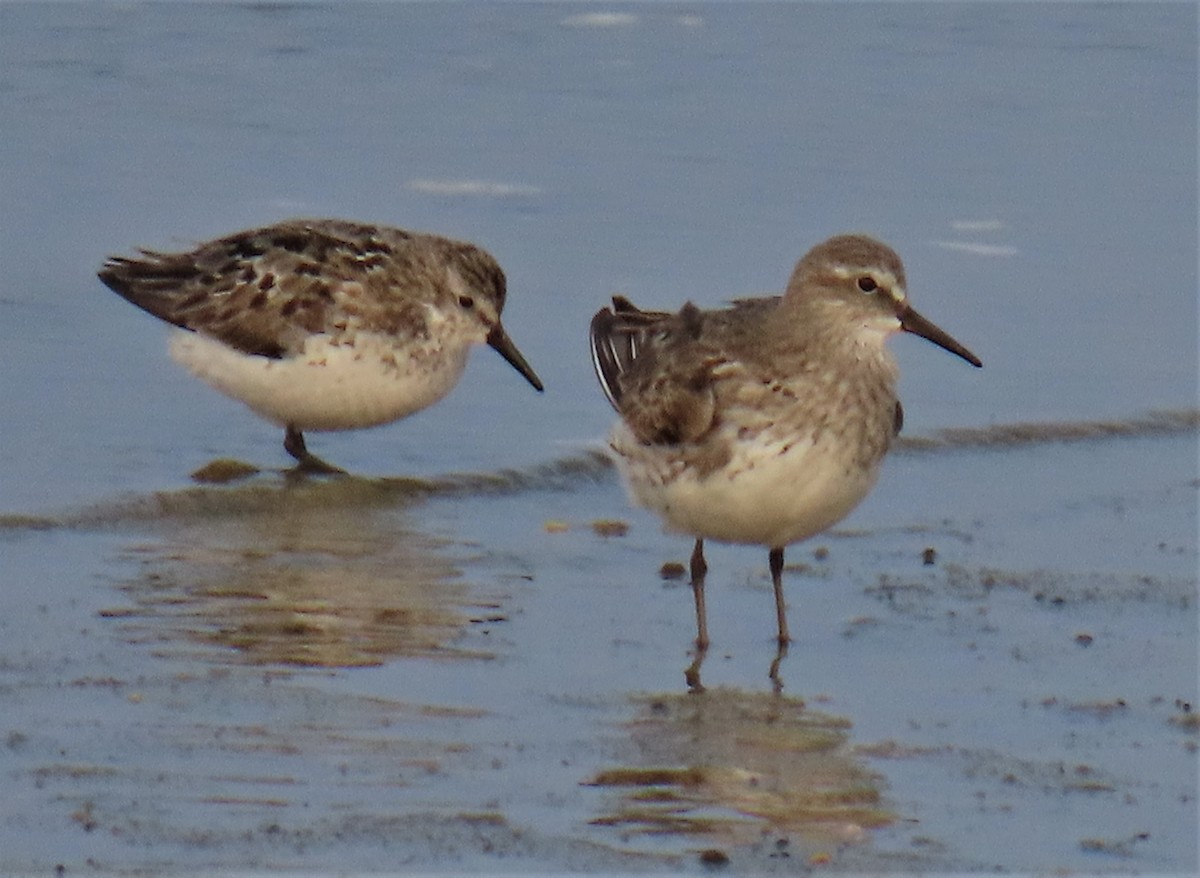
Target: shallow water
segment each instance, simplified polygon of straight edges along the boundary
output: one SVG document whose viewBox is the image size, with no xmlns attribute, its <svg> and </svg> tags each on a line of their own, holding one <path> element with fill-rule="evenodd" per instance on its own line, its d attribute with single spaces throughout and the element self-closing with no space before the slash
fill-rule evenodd
<svg viewBox="0 0 1200 878">
<path fill-rule="evenodd" d="M 1194 427 L 1171 434 L 1036 444 L 900 450 L 870 505 L 847 526 L 791 553 L 787 589 L 797 641 L 780 664 L 781 692 L 767 678 L 775 654 L 769 580 L 761 552 L 724 546 L 710 551 L 713 648 L 700 670 L 706 693 L 689 696 L 684 683 L 692 621 L 689 590 L 657 576 L 663 561 L 685 559 L 687 541 L 664 537 L 643 514 L 626 515 L 616 480 L 599 463 L 493 481 L 491 491 L 355 479 L 296 484 L 270 473 L 242 486 L 197 488 L 93 507 L 73 517 L 8 520 L 3 539 L 13 583 L 2 631 L 8 774 L 13 790 L 0 830 L 9 870 L 53 865 L 164 869 L 689 869 L 707 849 L 751 870 L 788 869 L 797 861 L 856 869 L 1179 869 L 1194 854 L 1196 587 L 1195 516 Z M 905 513 L 932 481 L 944 480 L 936 515 Z M 1025 477 L 1034 459 L 1058 476 L 1034 491 Z M 1101 488 L 1089 475 L 1093 466 L 1118 475 Z M 1020 505 L 1000 488 L 1026 480 Z M 596 524 L 627 522 L 622 537 Z"/>
<path fill-rule="evenodd" d="M 1196 871 L 1197 640 L 1196 11 L 1190 5 L 621 6 L 0 4 L 0 196 L 8 220 L 0 231 L 0 553 L 1 872 L 256 871 L 695 871 L 726 856 L 734 869 Z M 789 551 L 786 581 L 794 642 L 771 683 L 773 612 L 764 551 L 710 548 L 710 652 L 700 671 L 706 693 L 687 695 L 691 593 L 657 572 L 690 548 L 628 505 L 597 449 L 612 417 L 591 375 L 584 335 L 589 315 L 615 291 L 655 308 L 777 290 L 806 246 L 847 228 L 874 232 L 902 252 L 916 305 L 984 358 L 979 372 L 914 339 L 897 339 L 907 430 L 872 497 L 835 531 Z M 284 478 L 280 433 L 169 364 L 163 328 L 104 290 L 93 274 L 107 253 L 178 245 L 289 215 L 343 215 L 459 235 L 488 246 L 509 273 L 508 329 L 548 386 L 541 398 L 489 350 L 476 354 L 461 387 L 438 407 L 388 429 L 310 437 L 311 448 L 359 476 L 306 483 Z M 216 458 L 243 460 L 263 471 L 231 485 L 195 485 L 188 475 Z"/>
</svg>

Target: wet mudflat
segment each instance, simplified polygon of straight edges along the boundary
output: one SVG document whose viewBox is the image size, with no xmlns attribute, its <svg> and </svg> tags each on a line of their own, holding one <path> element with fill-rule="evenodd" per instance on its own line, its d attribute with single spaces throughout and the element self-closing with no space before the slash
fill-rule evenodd
<svg viewBox="0 0 1200 878">
<path fill-rule="evenodd" d="M 796 641 L 780 663 L 781 688 L 767 677 L 774 654 L 769 578 L 759 551 L 721 546 L 710 558 L 713 646 L 700 669 L 705 692 L 690 693 L 684 679 L 693 624 L 687 585 L 660 577 L 662 563 L 684 559 L 688 541 L 662 535 L 653 520 L 627 512 L 613 472 L 591 455 L 521 476 L 433 480 L 347 479 L 293 483 L 267 472 L 247 482 L 118 499 L 36 522 L 9 521 L 4 536 L 8 577 L 38 577 L 47 587 L 14 591 L 1 624 L 7 801 L 0 825 L 6 871 L 255 871 L 684 871 L 727 863 L 743 871 L 848 870 L 1187 871 L 1196 860 L 1196 630 L 1194 417 L 1176 413 L 1174 433 L 1050 442 L 911 443 L 896 456 L 875 499 L 854 523 L 793 552 L 786 583 Z M 944 497 L 936 516 L 905 511 L 933 477 Z M 1114 475 L 1101 491 L 1086 474 L 1097 466 Z M 1029 485 L 1031 460 L 1057 478 Z"/>
</svg>

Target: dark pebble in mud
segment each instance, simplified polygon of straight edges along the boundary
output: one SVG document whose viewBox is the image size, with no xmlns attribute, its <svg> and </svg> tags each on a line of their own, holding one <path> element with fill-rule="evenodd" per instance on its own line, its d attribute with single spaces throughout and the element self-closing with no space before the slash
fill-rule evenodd
<svg viewBox="0 0 1200 878">
<path fill-rule="evenodd" d="M 591 522 L 592 530 L 598 535 L 605 537 L 621 537 L 627 534 L 629 527 L 628 523 L 623 521 L 610 519 L 602 519 Z"/>
<path fill-rule="evenodd" d="M 711 848 L 701 852 L 699 856 L 701 862 L 707 866 L 718 867 L 723 867 L 728 865 L 730 861 L 729 856 L 723 851 L 719 849 Z"/>
<path fill-rule="evenodd" d="M 670 581 L 682 579 L 687 574 L 684 565 L 678 562 L 666 562 L 660 567 L 659 574 L 662 579 Z"/>
</svg>

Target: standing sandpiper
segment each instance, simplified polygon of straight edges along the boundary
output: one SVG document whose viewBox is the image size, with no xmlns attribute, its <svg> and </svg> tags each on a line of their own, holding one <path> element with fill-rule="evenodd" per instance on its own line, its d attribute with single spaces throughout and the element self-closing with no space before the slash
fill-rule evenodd
<svg viewBox="0 0 1200 878">
<path fill-rule="evenodd" d="M 688 302 L 677 314 L 643 312 L 620 296 L 593 317 L 590 336 L 593 360 L 602 388 L 621 417 L 608 442 L 634 502 L 661 515 L 669 530 L 696 537 L 690 568 L 697 618 L 697 645 L 702 653 L 709 642 L 704 599 L 704 538 L 768 547 L 781 650 L 790 641 L 781 582 L 785 547 L 821 532 L 844 518 L 868 493 L 904 416 L 896 394 L 897 366 L 884 341 L 899 330 L 918 334 L 978 367 L 980 359 L 908 305 L 903 263 L 891 248 L 866 236 L 843 234 L 817 245 L 797 263 L 783 296 L 736 301 L 728 310 L 703 311 Z"/>
<path fill-rule="evenodd" d="M 99 273 L 100 280 L 128 301 L 180 329 L 169 343 L 173 358 L 216 389 L 239 400 L 261 416 L 286 428 L 284 446 L 303 472 L 335 473 L 340 471 L 307 451 L 302 431 L 348 430 L 387 424 L 430 406 L 448 393 L 461 378 L 471 344 L 487 342 L 541 392 L 542 383 L 503 329 L 500 319 L 506 296 L 506 276 L 492 256 L 472 244 L 394 228 L 328 219 L 300 219 L 233 234 L 184 253 L 141 252 L 141 258 L 110 257 Z"/>
</svg>

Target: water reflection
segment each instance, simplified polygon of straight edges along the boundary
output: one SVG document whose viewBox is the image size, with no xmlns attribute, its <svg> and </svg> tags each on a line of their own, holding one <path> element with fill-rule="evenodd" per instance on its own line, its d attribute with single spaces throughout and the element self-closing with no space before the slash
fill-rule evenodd
<svg viewBox="0 0 1200 878">
<path fill-rule="evenodd" d="M 850 722 L 844 718 L 808 709 L 801 699 L 776 694 L 717 688 L 698 693 L 638 697 L 637 714 L 628 724 L 627 764 L 598 772 L 587 783 L 615 791 L 603 815 L 592 820 L 593 825 L 618 828 L 626 838 L 678 836 L 706 844 L 747 844 L 760 841 L 764 833 L 775 833 L 781 842 L 800 841 L 836 844 L 866 839 L 867 830 L 892 823 L 894 816 L 881 806 L 881 777 L 865 767 L 848 746 Z"/>
<path fill-rule="evenodd" d="M 690 693 L 697 694 L 707 691 L 702 681 L 701 676 L 703 665 L 707 657 L 708 647 L 697 647 L 692 651 L 693 660 L 684 671 L 685 682 Z M 776 695 L 781 694 L 784 688 L 784 680 L 781 674 L 781 667 L 788 654 L 788 645 L 785 641 L 777 644 L 776 652 L 769 665 L 767 676 L 771 682 L 773 691 Z"/>
<path fill-rule="evenodd" d="M 483 598 L 464 581 L 446 554 L 446 543 L 414 530 L 401 508 L 346 502 L 347 485 L 330 483 L 326 489 L 339 501 L 323 506 L 310 495 L 326 487 L 309 485 L 302 502 L 294 502 L 286 486 L 275 492 L 274 501 L 253 514 L 180 516 L 169 522 L 163 538 L 129 548 L 139 567 L 137 575 L 119 586 L 132 605 L 105 611 L 105 616 L 121 618 L 124 632 L 131 640 L 161 644 L 167 651 L 199 652 L 205 660 L 318 667 L 372 666 L 400 656 L 488 657 L 486 650 L 462 643 L 475 623 L 501 620 L 496 603 Z"/>
</svg>

